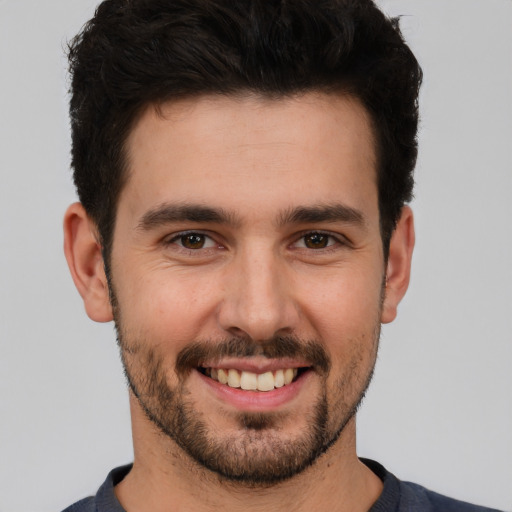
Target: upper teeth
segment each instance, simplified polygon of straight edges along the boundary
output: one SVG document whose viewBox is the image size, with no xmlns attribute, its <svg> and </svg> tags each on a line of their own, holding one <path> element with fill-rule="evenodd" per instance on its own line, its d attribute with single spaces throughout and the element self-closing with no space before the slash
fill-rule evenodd
<svg viewBox="0 0 512 512">
<path fill-rule="evenodd" d="M 282 369 L 272 372 L 270 371 L 260 374 L 247 371 L 241 371 L 234 369 L 220 369 L 212 368 L 206 371 L 211 378 L 223 384 L 226 384 L 231 387 L 246 390 L 269 391 L 291 383 L 297 375 L 297 368 L 290 368 Z"/>
</svg>

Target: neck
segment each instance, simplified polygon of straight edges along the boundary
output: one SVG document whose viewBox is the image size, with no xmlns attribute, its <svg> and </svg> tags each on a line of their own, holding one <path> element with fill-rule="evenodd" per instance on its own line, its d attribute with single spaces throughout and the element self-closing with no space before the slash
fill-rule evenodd
<svg viewBox="0 0 512 512">
<path fill-rule="evenodd" d="M 248 512 L 266 510 L 307 512 L 319 510 L 329 510 L 339 512 L 349 512 L 367 511 L 382 492 L 382 482 L 357 458 L 355 444 L 355 418 L 350 421 L 335 444 L 311 466 L 299 474 L 283 482 L 269 486 L 252 486 L 228 481 L 197 464 L 172 441 L 156 430 L 143 415 L 135 414 L 132 407 L 134 446 L 135 455 L 133 468 L 123 481 L 116 486 L 115 491 L 122 506 L 129 512 L 149 512 L 188 511 L 207 512 L 225 509 L 235 512 Z"/>
</svg>

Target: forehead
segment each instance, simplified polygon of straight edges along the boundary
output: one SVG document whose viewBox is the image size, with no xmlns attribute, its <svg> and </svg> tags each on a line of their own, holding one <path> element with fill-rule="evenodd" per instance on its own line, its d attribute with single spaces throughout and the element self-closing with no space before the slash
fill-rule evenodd
<svg viewBox="0 0 512 512">
<path fill-rule="evenodd" d="M 349 206 L 360 208 L 362 202 L 377 203 L 375 146 L 371 121 L 366 111 L 357 100 L 346 96 L 311 93 L 282 99 L 270 99 L 252 95 L 238 97 L 207 96 L 148 107 L 136 124 L 127 141 L 128 171 L 127 183 L 120 197 L 119 208 L 127 207 L 133 215 L 140 214 L 159 203 L 176 202 L 200 203 L 255 214 L 263 209 L 295 207 L 297 202 L 314 204 L 343 201 Z"/>
</svg>

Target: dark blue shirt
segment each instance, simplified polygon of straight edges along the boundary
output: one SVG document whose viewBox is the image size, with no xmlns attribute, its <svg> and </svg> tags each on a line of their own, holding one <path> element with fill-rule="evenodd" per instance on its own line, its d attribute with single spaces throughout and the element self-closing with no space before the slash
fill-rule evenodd
<svg viewBox="0 0 512 512">
<path fill-rule="evenodd" d="M 371 508 L 369 512 L 500 512 L 496 510 L 470 504 L 440 495 L 414 483 L 400 481 L 391 473 L 378 463 L 367 459 L 361 459 L 383 482 L 383 491 L 376 503 Z M 67 508 L 62 512 L 125 512 L 115 496 L 114 488 L 127 474 L 131 468 L 131 464 L 113 470 L 102 485 L 95 496 L 84 499 Z"/>
</svg>

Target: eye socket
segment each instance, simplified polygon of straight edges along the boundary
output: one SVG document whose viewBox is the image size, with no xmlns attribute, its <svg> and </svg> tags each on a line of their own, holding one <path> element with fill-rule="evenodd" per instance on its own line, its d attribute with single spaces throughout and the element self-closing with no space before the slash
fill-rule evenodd
<svg viewBox="0 0 512 512">
<path fill-rule="evenodd" d="M 186 249 L 191 250 L 197 250 L 211 248 L 216 246 L 216 243 L 208 236 L 204 234 L 196 232 L 189 232 L 187 233 L 183 233 L 178 235 L 171 240 L 170 243 L 174 243 Z"/>
<path fill-rule="evenodd" d="M 336 239 L 331 235 L 325 233 L 319 232 L 312 232 L 304 235 L 300 238 L 296 244 L 297 247 L 311 249 L 323 249 L 336 244 Z"/>
</svg>

